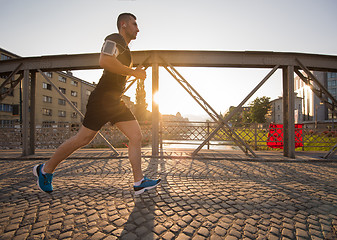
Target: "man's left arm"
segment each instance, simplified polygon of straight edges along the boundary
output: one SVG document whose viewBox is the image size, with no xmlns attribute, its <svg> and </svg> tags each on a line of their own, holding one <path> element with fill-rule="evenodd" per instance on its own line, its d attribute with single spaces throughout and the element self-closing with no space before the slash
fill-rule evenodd
<svg viewBox="0 0 337 240">
<path fill-rule="evenodd" d="M 117 45 L 114 41 L 108 40 L 107 39 L 103 45 L 100 55 L 99 64 L 102 68 L 110 72 L 121 75 L 128 76 L 134 76 L 137 78 L 144 80 L 146 77 L 146 71 L 143 69 L 139 68 L 133 69 L 129 67 L 124 65 L 117 59 L 117 55 L 119 54 L 119 50 L 117 49 Z"/>
</svg>

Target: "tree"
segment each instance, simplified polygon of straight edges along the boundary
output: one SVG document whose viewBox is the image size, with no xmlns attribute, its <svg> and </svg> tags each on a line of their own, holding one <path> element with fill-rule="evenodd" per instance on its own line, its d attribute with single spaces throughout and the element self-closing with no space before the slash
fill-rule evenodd
<svg viewBox="0 0 337 240">
<path fill-rule="evenodd" d="M 243 121 L 242 113 L 240 110 L 239 112 L 233 115 L 229 121 L 230 122 L 234 125 L 232 126 L 237 126 L 237 127 L 241 126 L 241 125 Z M 227 112 L 228 113 L 225 113 L 224 117 L 226 117 L 233 112 L 236 108 L 237 107 L 231 106 Z"/>
<path fill-rule="evenodd" d="M 143 121 L 147 119 L 147 108 L 148 104 L 146 102 L 146 94 L 145 89 L 144 80 L 137 80 L 136 96 L 135 113 L 136 117 L 139 121 Z"/>
<path fill-rule="evenodd" d="M 257 97 L 250 105 L 251 109 L 250 110 L 250 118 L 252 122 L 260 123 L 264 123 L 266 122 L 266 118 L 265 117 L 269 110 L 270 110 L 271 106 L 270 98 L 265 96 L 261 97 L 262 98 Z"/>
</svg>

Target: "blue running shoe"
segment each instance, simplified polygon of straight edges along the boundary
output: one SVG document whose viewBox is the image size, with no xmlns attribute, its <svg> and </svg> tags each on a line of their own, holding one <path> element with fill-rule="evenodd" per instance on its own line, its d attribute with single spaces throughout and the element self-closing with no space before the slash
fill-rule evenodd
<svg viewBox="0 0 337 240">
<path fill-rule="evenodd" d="M 154 188 L 160 183 L 161 179 L 153 180 L 149 179 L 146 177 L 144 177 L 144 179 L 139 186 L 134 186 L 135 195 L 138 195 L 150 189 Z"/>
<path fill-rule="evenodd" d="M 43 192 L 51 193 L 53 190 L 52 182 L 53 176 L 53 174 L 45 173 L 47 174 L 42 174 L 41 170 L 43 166 L 43 164 L 39 164 L 39 165 L 34 166 L 33 170 L 33 174 L 37 177 L 37 184 L 40 190 L 45 191 Z"/>
</svg>

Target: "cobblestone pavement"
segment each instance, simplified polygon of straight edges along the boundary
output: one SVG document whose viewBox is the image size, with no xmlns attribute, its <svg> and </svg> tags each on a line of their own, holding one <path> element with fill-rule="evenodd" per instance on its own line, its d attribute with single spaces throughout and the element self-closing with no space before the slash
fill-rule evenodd
<svg viewBox="0 0 337 240">
<path fill-rule="evenodd" d="M 139 196 L 133 196 L 130 166 L 127 158 L 113 159 L 74 159 L 63 162 L 57 170 L 54 180 L 54 192 L 49 194 L 39 191 L 36 185 L 36 180 L 32 173 L 32 167 L 42 160 L 0 160 L 0 239 L 180 239 L 337 239 L 337 162 L 261 162 L 218 160 L 205 160 L 186 158 L 173 158 L 155 159 L 144 157 L 144 170 L 148 177 L 162 177 L 162 184 L 155 190 L 151 190 Z"/>
</svg>

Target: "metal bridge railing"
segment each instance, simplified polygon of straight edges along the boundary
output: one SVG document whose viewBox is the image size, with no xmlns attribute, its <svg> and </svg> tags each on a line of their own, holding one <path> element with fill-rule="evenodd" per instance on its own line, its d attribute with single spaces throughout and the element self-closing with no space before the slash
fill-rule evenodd
<svg viewBox="0 0 337 240">
<path fill-rule="evenodd" d="M 184 144 L 193 144 L 198 145 L 199 141 L 204 141 L 213 130 L 218 126 L 217 122 L 162 121 L 160 125 L 160 141 L 164 144 L 179 144 L 183 147 Z M 302 130 L 302 140 L 303 146 L 295 149 L 298 151 L 329 151 L 337 142 L 337 128 L 330 124 L 304 124 Z M 66 123 L 55 123 L 36 127 L 36 148 L 43 149 L 56 148 L 69 138 L 77 133 L 79 126 Z M 238 126 L 232 126 L 233 130 L 250 146 L 256 150 L 276 150 L 267 146 L 269 134 L 269 124 L 245 124 Z M 22 133 L 20 125 L 8 125 L 0 127 L 0 149 L 18 149 L 22 148 Z M 126 147 L 128 143 L 127 139 L 118 129 L 107 124 L 103 127 L 101 131 L 109 142 L 115 147 Z M 212 145 L 226 145 L 235 146 L 231 139 L 226 133 L 219 131 L 206 145 L 208 149 L 212 149 Z M 152 127 L 151 122 L 140 123 L 143 137 L 143 147 L 147 146 L 151 146 L 152 134 Z M 100 138 L 96 137 L 87 147 L 91 147 L 95 148 L 102 147 L 107 147 L 106 143 Z"/>
</svg>

